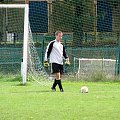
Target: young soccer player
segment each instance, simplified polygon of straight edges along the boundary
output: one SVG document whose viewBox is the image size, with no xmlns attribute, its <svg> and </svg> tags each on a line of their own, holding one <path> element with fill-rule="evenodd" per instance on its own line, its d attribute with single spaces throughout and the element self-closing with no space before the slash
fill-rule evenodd
<svg viewBox="0 0 120 120">
<path fill-rule="evenodd" d="M 70 64 L 69 59 L 66 53 L 65 47 L 64 46 L 61 42 L 61 41 L 63 34 L 61 31 L 56 31 L 55 34 L 55 40 L 52 41 L 48 44 L 45 55 L 45 63 L 47 66 L 48 62 L 48 58 L 50 57 L 50 63 L 52 63 L 52 70 L 55 75 L 55 79 L 52 87 L 50 88 L 54 91 L 56 91 L 56 86 L 58 85 L 61 92 L 64 92 L 61 81 L 61 76 L 63 72 L 63 58 L 67 59 L 66 60 L 66 63 L 69 64 Z"/>
</svg>

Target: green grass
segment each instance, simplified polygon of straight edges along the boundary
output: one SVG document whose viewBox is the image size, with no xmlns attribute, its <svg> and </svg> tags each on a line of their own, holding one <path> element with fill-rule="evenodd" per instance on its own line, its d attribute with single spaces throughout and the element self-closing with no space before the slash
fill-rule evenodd
<svg viewBox="0 0 120 120">
<path fill-rule="evenodd" d="M 77 82 L 63 81 L 63 84 L 65 92 L 63 93 L 59 92 L 59 91 L 58 87 L 56 92 L 51 91 L 49 86 L 41 86 L 34 82 L 30 82 L 25 86 L 20 85 L 20 77 L 8 77 L 0 76 L 0 120 L 119 120 L 120 118 L 120 83 L 118 82 Z M 80 93 L 80 88 L 82 85 L 86 85 L 89 89 L 89 93 L 85 94 Z"/>
</svg>

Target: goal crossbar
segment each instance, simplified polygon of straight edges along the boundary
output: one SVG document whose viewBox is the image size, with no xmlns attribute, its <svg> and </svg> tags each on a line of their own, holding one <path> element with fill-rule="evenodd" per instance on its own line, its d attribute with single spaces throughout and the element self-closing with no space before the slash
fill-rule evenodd
<svg viewBox="0 0 120 120">
<path fill-rule="evenodd" d="M 23 8 L 28 7 L 28 4 L 0 4 L 0 8 Z"/>
<path fill-rule="evenodd" d="M 74 58 L 74 59 L 82 61 L 117 61 L 113 59 L 106 59 L 102 58 L 104 59 L 100 59 L 88 58 Z"/>
</svg>

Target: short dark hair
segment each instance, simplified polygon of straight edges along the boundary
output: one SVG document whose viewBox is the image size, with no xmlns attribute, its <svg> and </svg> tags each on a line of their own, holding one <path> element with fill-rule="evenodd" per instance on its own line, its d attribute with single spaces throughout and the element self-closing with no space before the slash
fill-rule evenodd
<svg viewBox="0 0 120 120">
<path fill-rule="evenodd" d="M 55 36 L 59 34 L 60 33 L 62 33 L 62 31 L 56 31 L 55 34 Z"/>
</svg>

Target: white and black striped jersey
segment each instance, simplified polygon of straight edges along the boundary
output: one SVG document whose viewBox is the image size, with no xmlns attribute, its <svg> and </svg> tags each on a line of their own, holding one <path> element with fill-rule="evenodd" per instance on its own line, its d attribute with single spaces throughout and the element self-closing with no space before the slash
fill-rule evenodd
<svg viewBox="0 0 120 120">
<path fill-rule="evenodd" d="M 45 58 L 44 61 L 48 61 L 49 56 L 50 58 L 50 63 L 55 63 L 63 65 L 63 58 L 67 59 L 68 57 L 66 53 L 64 45 L 60 42 L 59 43 L 56 39 L 52 41 L 48 44 L 45 54 Z"/>
</svg>

